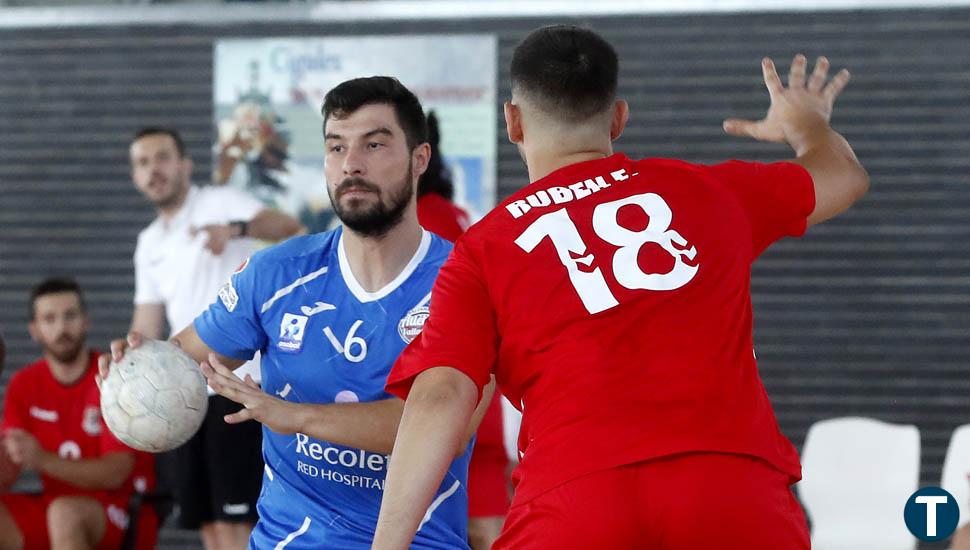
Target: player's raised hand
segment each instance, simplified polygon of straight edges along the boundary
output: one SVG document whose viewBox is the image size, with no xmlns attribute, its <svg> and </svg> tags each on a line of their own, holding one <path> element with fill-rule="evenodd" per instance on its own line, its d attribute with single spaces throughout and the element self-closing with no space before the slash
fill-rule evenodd
<svg viewBox="0 0 970 550">
<path fill-rule="evenodd" d="M 236 424 L 250 420 L 255 420 L 263 424 L 273 431 L 285 435 L 292 434 L 300 430 L 298 409 L 291 403 L 274 397 L 263 391 L 248 374 L 244 382 L 235 376 L 231 370 L 220 362 L 216 354 L 210 354 L 208 362 L 201 363 L 201 367 L 210 387 L 220 395 L 244 406 L 241 410 L 233 414 L 225 415 L 224 419 L 227 424 Z"/>
<path fill-rule="evenodd" d="M 118 362 L 122 360 L 127 349 L 140 347 L 144 339 L 143 335 L 136 331 L 130 331 L 125 338 L 112 340 L 110 344 L 110 355 L 102 354 L 98 359 L 98 372 L 95 378 L 99 390 L 102 383 L 109 375 L 111 362 Z"/>
<path fill-rule="evenodd" d="M 806 69 L 807 61 L 804 55 L 798 53 L 792 61 L 787 88 L 783 85 L 771 59 L 765 57 L 762 61 L 763 76 L 771 101 L 767 114 L 763 119 L 756 121 L 737 119 L 726 119 L 723 125 L 725 131 L 733 135 L 750 137 L 760 141 L 787 142 L 797 151 L 805 147 L 817 132 L 827 130 L 835 100 L 849 81 L 849 72 L 844 69 L 828 80 L 829 62 L 825 57 L 819 57 L 810 76 L 806 80 Z"/>
</svg>

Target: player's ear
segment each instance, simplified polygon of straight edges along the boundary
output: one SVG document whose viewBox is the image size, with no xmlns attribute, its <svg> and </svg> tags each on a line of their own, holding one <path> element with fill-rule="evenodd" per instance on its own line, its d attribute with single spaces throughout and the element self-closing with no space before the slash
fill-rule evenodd
<svg viewBox="0 0 970 550">
<path fill-rule="evenodd" d="M 616 100 L 613 109 L 613 115 L 611 123 L 611 133 L 610 131 L 611 140 L 615 140 L 619 138 L 625 128 L 629 118 L 629 104 L 624 100 Z"/>
<path fill-rule="evenodd" d="M 504 114 L 506 122 L 508 138 L 511 143 L 521 143 L 523 139 L 522 126 L 522 115 L 520 107 L 510 101 L 504 102 Z"/>
<path fill-rule="evenodd" d="M 431 151 L 431 147 L 429 143 L 425 142 L 416 146 L 412 152 L 412 173 L 415 183 L 426 170 L 430 161 Z"/>
<path fill-rule="evenodd" d="M 191 181 L 191 175 L 194 167 L 192 159 L 187 155 L 182 158 L 182 169 L 187 180 Z"/>
</svg>

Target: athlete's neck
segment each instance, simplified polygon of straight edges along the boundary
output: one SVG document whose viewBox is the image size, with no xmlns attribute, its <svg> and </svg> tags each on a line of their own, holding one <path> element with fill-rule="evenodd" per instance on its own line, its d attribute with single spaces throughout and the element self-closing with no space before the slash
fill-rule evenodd
<svg viewBox="0 0 970 550">
<path fill-rule="evenodd" d="M 353 275 L 362 288 L 368 292 L 376 292 L 390 283 L 402 272 L 417 252 L 424 232 L 418 223 L 415 208 L 409 208 L 400 222 L 383 236 L 377 238 L 360 235 L 344 227 L 343 235 L 344 250 Z"/>
<path fill-rule="evenodd" d="M 586 151 L 564 154 L 547 155 L 539 153 L 531 156 L 527 155 L 525 161 L 527 165 L 529 175 L 530 183 L 544 178 L 553 172 L 567 166 L 583 162 L 605 158 L 611 155 L 613 151 L 597 151 Z"/>
<path fill-rule="evenodd" d="M 78 381 L 85 373 L 90 366 L 90 353 L 87 347 L 84 347 L 72 362 L 61 362 L 51 354 L 46 352 L 43 354 L 54 379 L 61 384 L 66 385 L 71 385 Z"/>
<path fill-rule="evenodd" d="M 167 223 L 181 211 L 185 204 L 192 184 L 189 182 L 166 202 L 156 204 L 156 212 L 158 217 Z"/>
</svg>

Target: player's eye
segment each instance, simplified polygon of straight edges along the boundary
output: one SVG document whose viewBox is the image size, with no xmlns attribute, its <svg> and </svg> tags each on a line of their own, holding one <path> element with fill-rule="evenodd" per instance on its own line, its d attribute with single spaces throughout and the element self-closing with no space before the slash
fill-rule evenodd
<svg viewBox="0 0 970 550">
<path fill-rule="evenodd" d="M 380 142 L 370 142 L 366 145 L 369 149 L 374 150 L 380 148 L 384 146 L 384 144 Z"/>
<path fill-rule="evenodd" d="M 335 144 L 328 147 L 328 151 L 336 153 L 341 152 L 344 150 L 344 146 L 339 144 Z"/>
</svg>

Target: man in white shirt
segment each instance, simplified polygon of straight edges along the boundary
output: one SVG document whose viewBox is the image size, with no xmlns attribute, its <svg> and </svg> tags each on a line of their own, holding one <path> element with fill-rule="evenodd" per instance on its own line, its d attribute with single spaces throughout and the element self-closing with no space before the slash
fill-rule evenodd
<svg viewBox="0 0 970 550">
<path fill-rule="evenodd" d="M 136 134 L 129 147 L 132 176 L 136 188 L 155 205 L 158 217 L 139 234 L 135 255 L 135 307 L 130 329 L 151 338 L 162 338 L 165 324 L 173 334 L 188 326 L 210 303 L 213 295 L 226 302 L 234 300 L 234 290 L 226 284 L 232 272 L 243 267 L 249 256 L 259 247 L 259 240 L 281 241 L 302 231 L 298 221 L 275 210 L 265 208 L 261 202 L 237 189 L 221 186 L 198 187 L 189 183 L 193 164 L 177 131 L 149 126 Z M 210 391 L 208 416 L 196 436 L 174 452 L 176 475 L 174 481 L 181 528 L 200 529 L 206 550 L 245 549 L 256 515 L 256 504 L 262 475 L 260 426 L 255 423 L 227 425 L 222 418 L 238 410 L 239 406 Z M 236 370 L 240 378 L 248 374 L 259 381 L 258 359 Z"/>
</svg>

